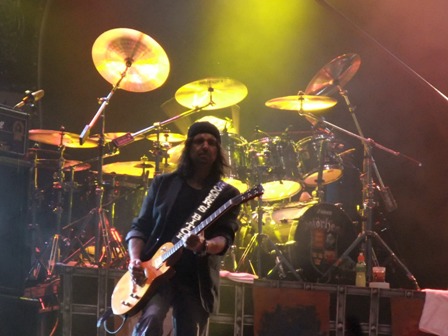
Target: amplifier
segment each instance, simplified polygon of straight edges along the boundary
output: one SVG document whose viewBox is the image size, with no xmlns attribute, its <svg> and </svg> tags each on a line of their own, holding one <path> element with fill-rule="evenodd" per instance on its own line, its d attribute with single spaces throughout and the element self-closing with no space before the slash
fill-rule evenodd
<svg viewBox="0 0 448 336">
<path fill-rule="evenodd" d="M 14 110 L 10 108 L 0 105 L 0 155 L 6 155 L 21 156 L 25 155 L 28 147 L 29 116 L 29 114 Z"/>
</svg>

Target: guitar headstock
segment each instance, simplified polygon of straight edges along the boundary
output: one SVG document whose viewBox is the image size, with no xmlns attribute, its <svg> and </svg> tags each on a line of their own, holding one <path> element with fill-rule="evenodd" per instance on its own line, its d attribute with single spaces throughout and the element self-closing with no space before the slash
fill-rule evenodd
<svg viewBox="0 0 448 336">
<path fill-rule="evenodd" d="M 237 196 L 232 199 L 233 204 L 238 204 L 246 202 L 259 196 L 263 195 L 264 191 L 264 190 L 261 184 L 258 184 L 258 185 Z"/>
</svg>

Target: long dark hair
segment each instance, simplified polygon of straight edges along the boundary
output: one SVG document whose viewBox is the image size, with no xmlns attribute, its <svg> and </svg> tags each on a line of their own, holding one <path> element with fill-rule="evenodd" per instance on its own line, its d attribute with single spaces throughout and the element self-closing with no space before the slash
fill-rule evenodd
<svg viewBox="0 0 448 336">
<path fill-rule="evenodd" d="M 193 138 L 187 138 L 182 152 L 180 158 L 177 170 L 182 177 L 188 178 L 193 176 L 194 172 L 194 166 L 189 154 L 193 142 Z M 217 141 L 217 157 L 215 161 L 212 166 L 210 174 L 207 180 L 208 183 L 215 183 L 219 180 L 224 176 L 224 171 L 228 166 L 221 144 Z"/>
</svg>

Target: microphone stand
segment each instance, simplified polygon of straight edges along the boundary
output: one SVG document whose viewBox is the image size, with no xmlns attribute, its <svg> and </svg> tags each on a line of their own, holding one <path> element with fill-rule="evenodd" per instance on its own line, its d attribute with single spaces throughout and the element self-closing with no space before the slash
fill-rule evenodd
<svg viewBox="0 0 448 336">
<path fill-rule="evenodd" d="M 193 108 L 173 117 L 160 122 L 156 122 L 152 125 L 134 133 L 129 132 L 119 137 L 115 138 L 112 142 L 113 146 L 118 149 L 127 145 L 135 141 L 135 138 L 141 135 L 143 135 L 151 131 L 156 130 L 157 134 L 155 153 L 155 175 L 160 174 L 160 157 L 163 156 L 163 151 L 160 147 L 160 133 L 163 127 L 168 124 L 178 120 L 179 119 L 200 111 L 207 107 L 215 104 L 212 98 L 212 93 L 210 93 L 210 101 L 206 105 Z"/>
<path fill-rule="evenodd" d="M 355 240 L 331 267 L 327 271 L 323 276 L 327 276 L 344 261 L 354 248 L 360 243 L 365 242 L 365 251 L 367 271 L 366 274 L 367 281 L 370 281 L 372 277 L 372 264 L 373 252 L 371 239 L 373 238 L 379 242 L 387 251 L 391 257 L 403 270 L 408 278 L 414 285 L 418 291 L 420 288 L 416 279 L 404 264 L 395 254 L 392 250 L 376 232 L 372 230 L 373 226 L 373 210 L 375 206 L 374 195 L 374 189 L 373 173 L 375 164 L 372 154 L 372 147 L 378 148 L 395 156 L 402 156 L 421 166 L 421 163 L 414 159 L 385 147 L 368 138 L 355 134 L 322 119 L 321 122 L 348 135 L 361 140 L 364 145 L 365 154 L 363 165 L 364 172 L 363 189 L 363 220 L 362 231 Z M 310 114 L 306 116 L 313 118 Z"/>
</svg>

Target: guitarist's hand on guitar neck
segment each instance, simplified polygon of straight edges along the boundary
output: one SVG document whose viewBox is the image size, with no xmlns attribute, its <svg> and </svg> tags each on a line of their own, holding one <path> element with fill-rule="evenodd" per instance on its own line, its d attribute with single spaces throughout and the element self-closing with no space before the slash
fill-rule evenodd
<svg viewBox="0 0 448 336">
<path fill-rule="evenodd" d="M 184 247 L 193 251 L 194 253 L 199 255 L 204 254 L 218 254 L 222 252 L 226 248 L 227 244 L 227 240 L 222 236 L 217 236 L 206 240 L 202 233 L 198 235 L 191 235 L 185 240 Z"/>
<path fill-rule="evenodd" d="M 197 235 L 196 234 L 192 234 L 187 237 L 184 242 L 184 248 L 190 250 L 196 254 L 200 254 L 208 252 L 207 251 L 207 241 L 202 233 Z"/>
</svg>

